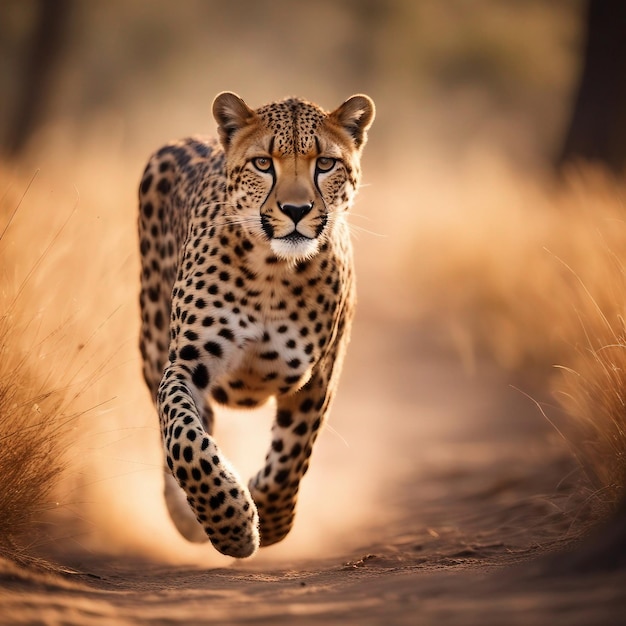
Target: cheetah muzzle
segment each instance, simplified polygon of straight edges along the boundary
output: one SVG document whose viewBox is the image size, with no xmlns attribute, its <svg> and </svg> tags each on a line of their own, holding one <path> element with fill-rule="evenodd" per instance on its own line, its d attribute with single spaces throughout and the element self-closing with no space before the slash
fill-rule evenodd
<svg viewBox="0 0 626 626">
<path fill-rule="evenodd" d="M 308 468 L 313 445 L 330 408 L 349 335 L 355 300 L 352 253 L 347 216 L 359 185 L 361 153 L 374 117 L 374 105 L 369 97 L 356 94 L 330 113 L 304 100 L 293 98 L 252 109 L 234 93 L 219 94 L 212 105 L 220 140 L 191 138 L 166 145 L 152 156 L 141 180 L 139 230 L 142 270 L 140 299 L 142 320 L 140 344 L 144 376 L 158 411 L 165 459 L 165 497 L 170 514 L 181 534 L 191 541 L 210 541 L 221 553 L 242 558 L 283 539 L 292 527 L 299 485 Z M 253 409 L 273 397 L 277 403 L 271 442 L 264 466 L 245 486 L 213 438 L 213 403 Z"/>
</svg>

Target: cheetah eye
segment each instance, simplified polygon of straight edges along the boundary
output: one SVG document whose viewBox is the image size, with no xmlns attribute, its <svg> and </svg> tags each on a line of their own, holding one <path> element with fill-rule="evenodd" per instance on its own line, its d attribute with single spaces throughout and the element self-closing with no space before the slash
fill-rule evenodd
<svg viewBox="0 0 626 626">
<path fill-rule="evenodd" d="M 256 169 L 262 172 L 269 172 L 272 168 L 272 159 L 268 157 L 257 157 L 251 160 Z"/>
<path fill-rule="evenodd" d="M 318 157 L 316 164 L 317 170 L 321 172 L 327 172 L 333 169 L 337 161 L 338 160 L 333 158 L 327 157 Z"/>
</svg>

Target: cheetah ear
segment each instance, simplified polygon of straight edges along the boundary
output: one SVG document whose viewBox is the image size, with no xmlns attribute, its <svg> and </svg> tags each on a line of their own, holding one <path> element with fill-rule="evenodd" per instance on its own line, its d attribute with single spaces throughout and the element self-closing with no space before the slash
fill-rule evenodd
<svg viewBox="0 0 626 626">
<path fill-rule="evenodd" d="M 367 139 L 367 131 L 373 122 L 375 115 L 375 105 L 371 98 L 366 95 L 360 94 L 351 97 L 330 114 L 330 118 L 346 130 L 353 139 L 357 148 L 362 147 Z"/>
<path fill-rule="evenodd" d="M 240 97 L 231 92 L 222 92 L 216 96 L 212 106 L 213 115 L 218 125 L 219 136 L 224 149 L 227 150 L 231 142 L 232 136 L 235 132 L 249 123 L 255 114 Z"/>
</svg>

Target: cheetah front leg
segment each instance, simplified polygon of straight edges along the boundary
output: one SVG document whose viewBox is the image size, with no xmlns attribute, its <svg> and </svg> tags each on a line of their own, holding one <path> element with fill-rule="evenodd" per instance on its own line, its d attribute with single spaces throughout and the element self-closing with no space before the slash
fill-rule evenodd
<svg viewBox="0 0 626 626">
<path fill-rule="evenodd" d="M 300 481 L 308 470 L 312 448 L 326 416 L 331 399 L 327 381 L 318 373 L 299 391 L 291 395 L 278 397 L 276 417 L 272 427 L 272 440 L 264 468 L 249 481 L 249 488 L 257 507 L 260 520 L 261 545 L 266 546 L 279 542 L 290 532 L 293 523 Z"/>
<path fill-rule="evenodd" d="M 166 463 L 164 463 L 164 496 L 169 515 L 181 535 L 190 542 L 201 543 L 207 542 L 209 538 L 188 502 L 186 493 L 180 486 Z M 213 413 L 211 407 L 207 404 L 204 408 L 202 423 L 207 435 L 213 435 Z"/>
<path fill-rule="evenodd" d="M 171 363 L 165 370 L 157 395 L 157 404 L 167 464 L 177 484 L 186 495 L 187 501 L 199 523 L 215 548 L 226 555 L 242 558 L 252 556 L 259 546 L 258 516 L 256 507 L 248 490 L 239 478 L 210 435 L 203 427 L 196 399 L 200 395 L 186 367 Z M 204 409 L 205 413 L 211 409 L 207 405 Z M 205 421 L 211 417 L 205 415 Z"/>
</svg>

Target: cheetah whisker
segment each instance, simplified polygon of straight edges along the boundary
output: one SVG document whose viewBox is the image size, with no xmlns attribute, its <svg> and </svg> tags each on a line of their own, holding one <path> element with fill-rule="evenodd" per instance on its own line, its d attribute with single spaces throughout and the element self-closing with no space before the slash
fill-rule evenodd
<svg viewBox="0 0 626 626">
<path fill-rule="evenodd" d="M 350 223 L 348 224 L 350 231 L 357 240 L 360 234 L 363 233 L 377 237 L 386 238 L 388 235 L 381 233 L 376 232 L 354 224 Z"/>
</svg>

